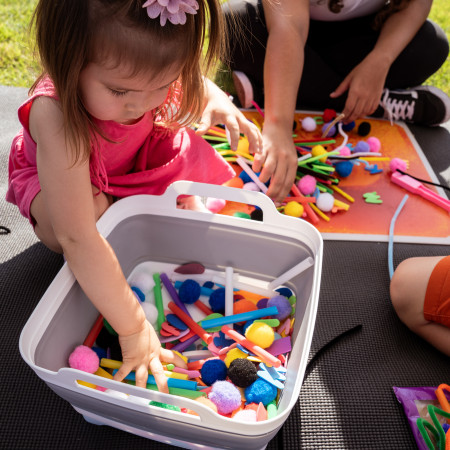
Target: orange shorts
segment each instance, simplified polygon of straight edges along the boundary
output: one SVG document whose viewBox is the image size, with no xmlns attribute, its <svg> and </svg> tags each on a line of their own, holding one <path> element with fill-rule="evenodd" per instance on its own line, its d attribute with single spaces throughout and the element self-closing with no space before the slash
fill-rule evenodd
<svg viewBox="0 0 450 450">
<path fill-rule="evenodd" d="M 450 328 L 450 255 L 439 261 L 439 262 L 433 270 L 429 280 L 426 292 L 424 304 L 424 316 L 426 320 L 437 322 Z"/>
</svg>

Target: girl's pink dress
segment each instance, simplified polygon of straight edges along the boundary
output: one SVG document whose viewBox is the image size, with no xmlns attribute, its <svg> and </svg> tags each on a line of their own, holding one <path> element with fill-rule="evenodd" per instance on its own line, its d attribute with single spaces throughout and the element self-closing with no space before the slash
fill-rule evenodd
<svg viewBox="0 0 450 450">
<path fill-rule="evenodd" d="M 183 128 L 173 132 L 153 124 L 153 112 L 147 112 L 136 124 L 124 125 L 111 121 L 100 121 L 96 122 L 103 131 L 114 143 L 100 138 L 97 146 L 92 150 L 90 164 L 91 182 L 104 192 L 119 198 L 139 194 L 161 195 L 172 182 L 179 180 L 185 180 L 215 184 L 221 184 L 235 176 L 233 169 L 202 137 L 196 135 L 191 129 Z M 30 211 L 31 202 L 41 189 L 39 182 L 36 164 L 36 144 L 29 133 L 29 116 L 32 103 L 37 96 L 47 96 L 57 99 L 53 84 L 48 78 L 39 84 L 30 98 L 19 107 L 18 115 L 23 128 L 15 137 L 12 144 L 9 161 L 9 186 L 6 196 L 6 200 L 18 206 L 21 213 L 34 224 Z"/>
</svg>

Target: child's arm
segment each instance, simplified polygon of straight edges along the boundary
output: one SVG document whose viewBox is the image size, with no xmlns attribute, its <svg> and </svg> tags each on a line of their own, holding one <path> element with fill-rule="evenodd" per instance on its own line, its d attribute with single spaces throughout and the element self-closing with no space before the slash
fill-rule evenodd
<svg viewBox="0 0 450 450">
<path fill-rule="evenodd" d="M 89 162 L 79 160 L 73 163 L 70 150 L 66 145 L 62 114 L 57 103 L 49 98 L 39 98 L 33 105 L 30 116 L 30 131 L 37 144 L 37 164 L 43 202 L 56 238 L 63 250 L 68 263 L 84 292 L 119 335 L 124 363 L 114 379 L 121 380 L 131 369 L 136 369 L 137 386 L 145 387 L 149 365 L 155 375 L 160 390 L 168 393 L 167 382 L 163 374 L 160 358 L 175 359 L 172 353 L 162 349 L 155 332 L 148 322 L 138 301 L 126 281 L 114 252 L 106 240 L 97 230 L 89 168 Z"/>
<path fill-rule="evenodd" d="M 199 126 L 196 134 L 203 134 L 207 132 L 210 127 L 219 124 L 224 124 L 228 129 L 230 136 L 230 147 L 236 151 L 240 133 L 245 134 L 249 141 L 249 149 L 251 153 L 260 154 L 262 147 L 262 139 L 261 134 L 257 127 L 246 118 L 243 114 L 232 102 L 229 98 L 217 85 L 205 77 L 205 106 Z"/>
</svg>

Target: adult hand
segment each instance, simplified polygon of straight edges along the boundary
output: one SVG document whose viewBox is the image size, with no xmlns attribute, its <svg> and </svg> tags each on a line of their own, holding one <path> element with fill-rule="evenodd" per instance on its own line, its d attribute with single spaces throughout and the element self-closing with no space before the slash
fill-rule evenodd
<svg viewBox="0 0 450 450">
<path fill-rule="evenodd" d="M 146 319 L 139 331 L 129 336 L 119 336 L 119 341 L 122 351 L 123 363 L 113 378 L 117 381 L 122 381 L 133 369 L 135 372 L 136 386 L 146 388 L 149 368 L 154 376 L 159 392 L 169 393 L 167 381 L 161 361 L 172 363 L 176 366 L 184 368 L 187 367 L 183 359 L 175 353 L 169 350 L 162 348 L 157 335 L 154 329 Z"/>
<path fill-rule="evenodd" d="M 378 58 L 370 53 L 366 58 L 349 73 L 335 91 L 329 97 L 335 98 L 340 96 L 348 90 L 348 95 L 343 112 L 345 116 L 344 122 L 347 123 L 371 114 L 376 110 L 379 104 L 384 86 L 389 67 L 388 63 L 383 63 L 382 58 Z"/>
<path fill-rule="evenodd" d="M 265 123 L 263 130 L 263 151 L 261 156 L 255 159 L 252 169 L 256 172 L 261 172 L 259 178 L 265 184 L 270 178 L 270 184 L 267 195 L 275 201 L 280 202 L 287 196 L 295 180 L 297 169 L 297 153 L 292 136 L 292 130 L 279 127 L 274 124 Z"/>
</svg>

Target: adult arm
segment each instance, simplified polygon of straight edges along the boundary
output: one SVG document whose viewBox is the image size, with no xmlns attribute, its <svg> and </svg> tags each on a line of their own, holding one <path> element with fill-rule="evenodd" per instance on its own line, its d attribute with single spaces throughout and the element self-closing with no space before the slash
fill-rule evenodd
<svg viewBox="0 0 450 450">
<path fill-rule="evenodd" d="M 258 172 L 263 164 L 260 176 L 261 181 L 265 182 L 271 180 L 267 195 L 276 200 L 283 200 L 289 192 L 291 187 L 294 182 L 297 168 L 297 152 L 292 139 L 292 128 L 297 96 L 303 69 L 304 59 L 304 49 L 308 34 L 309 26 L 309 0 L 282 0 L 275 2 L 268 0 L 263 0 L 264 13 L 268 31 L 268 38 L 264 66 L 264 90 L 265 94 L 263 138 L 263 159 L 252 168 Z"/>
<path fill-rule="evenodd" d="M 355 67 L 331 95 L 331 97 L 338 97 L 348 90 L 348 97 L 343 112 L 346 117 L 346 121 L 351 121 L 370 114 L 374 112 L 378 106 L 384 88 L 387 75 L 392 64 L 414 37 L 427 18 L 431 8 L 432 0 L 412 0 L 405 8 L 389 16 L 383 25 L 378 39 L 373 49 L 360 64 Z"/>
</svg>

